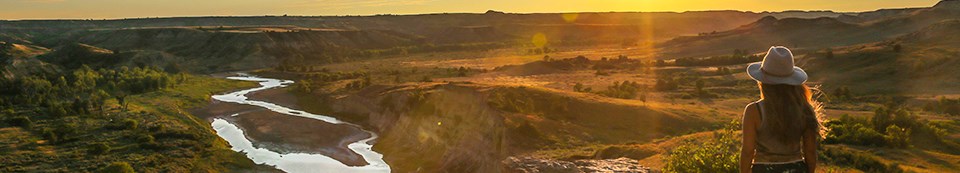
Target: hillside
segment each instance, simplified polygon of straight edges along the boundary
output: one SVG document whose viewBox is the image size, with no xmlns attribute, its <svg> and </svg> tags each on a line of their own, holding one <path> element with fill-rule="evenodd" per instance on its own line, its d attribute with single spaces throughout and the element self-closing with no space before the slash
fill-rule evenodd
<svg viewBox="0 0 960 173">
<path fill-rule="evenodd" d="M 304 101 L 302 96 L 299 106 L 311 110 L 323 110 L 346 119 L 359 121 L 377 130 L 382 136 L 374 149 L 382 153 L 395 171 L 403 172 L 417 170 L 431 172 L 496 172 L 502 169 L 502 160 L 509 156 L 524 155 L 543 150 L 569 148 L 598 143 L 607 144 L 647 141 L 666 136 L 679 134 L 698 126 L 708 126 L 719 121 L 719 117 L 694 116 L 708 111 L 693 107 L 681 108 L 658 104 L 643 104 L 630 100 L 612 99 L 544 88 L 500 86 L 469 83 L 429 83 L 421 85 L 373 86 L 344 97 L 331 97 L 318 102 Z M 605 114 L 602 119 L 594 115 Z M 436 151 L 432 152 L 411 152 L 407 151 Z"/>
<path fill-rule="evenodd" d="M 754 52 L 762 51 L 771 45 L 783 45 L 800 48 L 821 47 L 828 47 L 878 41 L 883 39 L 868 31 L 863 26 L 841 22 L 833 18 L 825 18 L 805 19 L 795 18 L 777 19 L 773 17 L 766 17 L 733 30 L 698 36 L 679 37 L 663 43 L 657 46 L 662 50 L 660 57 L 674 58 L 681 57 L 718 55 L 727 53 L 735 49 L 743 49 Z"/>
<path fill-rule="evenodd" d="M 772 45 L 785 45 L 797 50 L 804 49 L 822 49 L 831 47 L 870 43 L 899 37 L 919 30 L 942 21 L 960 19 L 960 1 L 942 1 L 933 7 L 925 8 L 881 10 L 856 14 L 863 16 L 844 15 L 837 18 L 820 18 L 810 19 L 765 17 L 750 24 L 741 26 L 732 30 L 696 36 L 679 37 L 657 45 L 661 53 L 657 57 L 666 58 L 673 58 L 695 56 L 712 56 L 722 54 L 737 49 L 759 52 Z"/>
<path fill-rule="evenodd" d="M 642 13 L 638 12 L 513 14 L 509 13 L 467 14 L 458 13 L 448 14 L 353 16 L 271 16 L 150 18 L 107 20 L 42 20 L 0 21 L 0 41 L 56 48 L 78 43 L 109 50 L 127 61 L 162 68 L 173 66 L 190 72 L 205 73 L 266 68 L 280 66 L 285 69 L 304 64 L 322 64 L 429 52 L 486 50 L 508 48 L 523 50 L 545 46 L 554 49 L 565 47 L 589 47 L 602 45 L 623 46 L 638 46 L 683 35 L 690 35 L 731 29 L 767 15 L 796 16 L 828 15 L 824 12 L 809 12 L 759 13 L 732 11 L 675 12 Z M 542 36 L 545 41 L 536 44 L 532 43 L 532 38 Z"/>
<path fill-rule="evenodd" d="M 960 32 L 960 23 L 956 19 L 935 24 L 915 32 L 887 41 L 842 47 L 833 50 L 834 58 L 826 58 L 822 52 L 807 54 L 811 58 L 804 61 L 814 79 L 827 85 L 840 86 L 847 86 L 869 93 L 935 94 L 952 94 L 957 93 L 952 88 L 960 87 L 960 75 L 960 70 L 954 67 L 960 65 L 960 48 L 960 43 L 957 36 Z M 875 76 L 885 76 L 880 79 Z M 898 45 L 901 50 L 897 51 Z"/>
<path fill-rule="evenodd" d="M 0 42 L 0 78 L 12 79 L 18 76 L 34 73 L 46 71 L 50 72 L 56 69 L 39 60 L 35 57 L 49 52 L 50 50 L 43 47 L 5 42 Z"/>
</svg>

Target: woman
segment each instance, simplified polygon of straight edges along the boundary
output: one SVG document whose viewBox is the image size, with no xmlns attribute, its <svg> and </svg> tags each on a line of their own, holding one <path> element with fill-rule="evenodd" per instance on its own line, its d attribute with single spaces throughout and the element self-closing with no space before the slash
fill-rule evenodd
<svg viewBox="0 0 960 173">
<path fill-rule="evenodd" d="M 812 99 L 811 90 L 804 83 L 807 79 L 807 75 L 802 69 L 794 66 L 793 56 L 789 49 L 779 46 L 770 48 L 762 62 L 750 64 L 747 68 L 749 76 L 758 82 L 761 93 L 761 99 L 746 106 L 742 123 L 743 133 L 740 166 L 742 173 L 761 173 L 770 172 L 783 173 L 788 172 L 792 173 L 815 172 L 817 163 L 817 155 L 816 150 L 821 127 L 819 116 L 820 104 Z"/>
</svg>

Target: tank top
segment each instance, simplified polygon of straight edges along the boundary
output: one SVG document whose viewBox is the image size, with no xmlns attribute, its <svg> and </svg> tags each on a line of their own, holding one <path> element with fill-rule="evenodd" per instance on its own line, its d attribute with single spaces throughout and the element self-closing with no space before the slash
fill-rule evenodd
<svg viewBox="0 0 960 173">
<path fill-rule="evenodd" d="M 778 134 L 773 133 L 767 121 L 767 116 L 778 116 L 776 115 L 769 115 L 765 113 L 762 107 L 762 100 L 754 103 L 760 113 L 760 117 L 761 121 L 759 126 L 757 129 L 756 146 L 756 151 L 754 161 L 754 163 L 763 164 L 771 164 L 786 163 L 798 161 L 802 161 L 803 159 L 801 147 L 802 141 L 800 138 L 786 142 L 782 142 L 776 139 Z"/>
</svg>

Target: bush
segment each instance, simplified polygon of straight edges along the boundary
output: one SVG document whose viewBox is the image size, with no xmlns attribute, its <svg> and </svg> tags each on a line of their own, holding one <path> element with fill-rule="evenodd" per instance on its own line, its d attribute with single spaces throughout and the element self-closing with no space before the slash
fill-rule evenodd
<svg viewBox="0 0 960 173">
<path fill-rule="evenodd" d="M 134 130 L 138 128 L 139 124 L 136 120 L 130 119 L 124 119 L 122 122 L 123 125 L 121 126 L 125 129 L 130 130 Z"/>
<path fill-rule="evenodd" d="M 838 165 L 850 166 L 865 172 L 890 173 L 894 173 L 905 172 L 895 164 L 888 165 L 881 162 L 872 156 L 859 152 L 851 151 L 847 149 L 832 147 L 825 147 L 819 154 L 819 160 L 829 164 Z"/>
<path fill-rule="evenodd" d="M 689 140 L 685 141 L 676 148 L 669 152 L 665 160 L 666 164 L 664 170 L 668 172 L 713 172 L 718 173 L 731 172 L 739 172 L 739 150 L 741 145 L 738 135 L 735 135 L 733 130 L 722 130 L 715 133 L 715 137 L 708 141 L 704 142 L 700 142 Z"/>
<path fill-rule="evenodd" d="M 135 140 L 140 142 L 143 143 L 151 143 L 155 142 L 155 138 L 152 135 L 148 134 L 138 134 L 135 138 Z"/>
<path fill-rule="evenodd" d="M 105 167 L 97 172 L 108 173 L 135 173 L 135 171 L 129 163 L 125 162 L 114 162 Z"/>
<path fill-rule="evenodd" d="M 33 123 L 28 117 L 20 116 L 16 117 L 14 117 L 7 120 L 9 124 L 20 127 L 24 128 L 28 128 L 32 127 Z"/>
<path fill-rule="evenodd" d="M 46 128 L 44 128 L 41 132 L 42 136 L 45 138 L 49 141 L 53 142 L 57 142 L 59 141 L 59 137 L 53 130 Z"/>
<path fill-rule="evenodd" d="M 895 125 L 891 125 L 886 128 L 886 134 L 884 138 L 887 144 L 892 147 L 900 148 L 904 148 L 909 147 L 910 133 L 909 129 L 902 128 Z"/>
<path fill-rule="evenodd" d="M 60 140 L 66 140 L 70 138 L 71 136 L 77 132 L 78 126 L 76 123 L 65 123 L 61 125 L 53 132 L 59 137 Z"/>
<path fill-rule="evenodd" d="M 827 128 L 831 129 L 824 139 L 824 143 L 831 144 L 848 144 L 866 146 L 881 146 L 885 141 L 883 134 L 880 133 L 869 127 L 868 120 L 861 118 L 855 118 L 845 114 L 839 119 L 830 121 L 825 124 Z"/>
<path fill-rule="evenodd" d="M 91 145 L 90 151 L 91 154 L 104 154 L 108 153 L 111 149 L 112 148 L 108 145 L 104 143 L 99 143 Z"/>
<path fill-rule="evenodd" d="M 516 131 L 520 134 L 526 137 L 534 139 L 540 139 L 542 135 L 539 130 L 532 126 L 533 125 L 529 122 L 523 121 L 519 126 L 514 129 Z"/>
<path fill-rule="evenodd" d="M 610 86 L 604 91 L 600 91 L 599 94 L 609 97 L 625 99 L 631 99 L 635 97 L 639 91 L 645 87 L 635 82 L 629 81 L 624 81 L 622 82 L 614 82 L 614 84 Z"/>
</svg>

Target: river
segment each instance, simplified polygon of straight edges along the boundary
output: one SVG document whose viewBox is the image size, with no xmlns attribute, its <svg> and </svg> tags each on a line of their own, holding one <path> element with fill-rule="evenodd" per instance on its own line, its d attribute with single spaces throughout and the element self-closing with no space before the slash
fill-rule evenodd
<svg viewBox="0 0 960 173">
<path fill-rule="evenodd" d="M 359 166 L 349 166 L 328 156 L 308 153 L 279 153 L 266 148 L 257 148 L 238 126 L 224 119 L 216 118 L 212 121 L 212 126 L 219 136 L 228 142 L 234 151 L 241 152 L 256 163 L 274 166 L 283 171 L 292 173 L 311 172 L 390 172 L 390 167 L 383 159 L 383 155 L 372 150 L 372 146 L 369 142 L 378 138 L 377 134 L 368 130 L 363 130 L 361 126 L 338 120 L 336 118 L 293 109 L 268 102 L 252 100 L 248 100 L 245 94 L 268 89 L 285 87 L 295 82 L 289 80 L 285 80 L 257 77 L 244 74 L 240 74 L 240 76 L 228 77 L 228 79 L 246 81 L 259 82 L 260 87 L 248 89 L 226 94 L 212 96 L 214 100 L 261 107 L 283 115 L 303 117 L 318 120 L 316 123 L 344 124 L 354 126 L 370 134 L 371 137 L 347 145 L 350 150 L 362 156 L 369 165 Z M 241 114 L 238 118 L 242 118 Z"/>
</svg>

